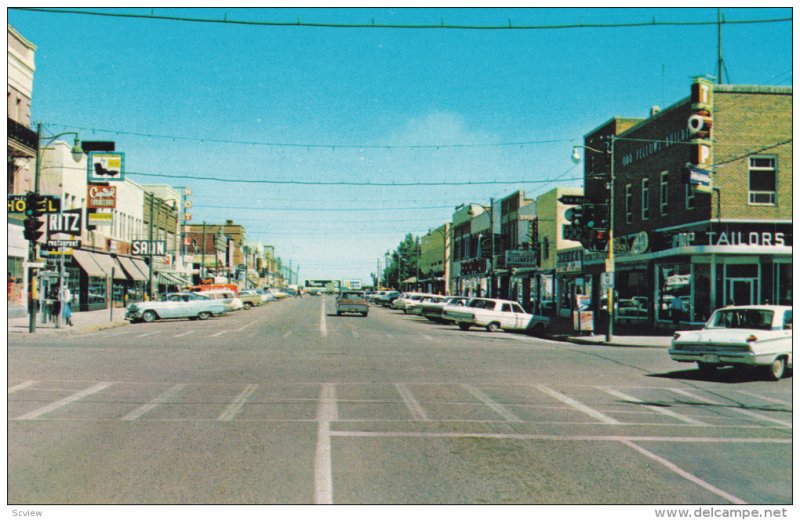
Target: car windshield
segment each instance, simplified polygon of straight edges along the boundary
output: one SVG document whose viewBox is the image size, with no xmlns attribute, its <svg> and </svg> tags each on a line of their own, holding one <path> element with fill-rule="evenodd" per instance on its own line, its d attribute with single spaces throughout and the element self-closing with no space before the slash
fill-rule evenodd
<svg viewBox="0 0 800 520">
<path fill-rule="evenodd" d="M 772 328 L 773 316 L 773 311 L 769 310 L 753 309 L 730 309 L 717 311 L 711 319 L 707 328 L 749 329 L 758 329 L 769 330 Z"/>
</svg>

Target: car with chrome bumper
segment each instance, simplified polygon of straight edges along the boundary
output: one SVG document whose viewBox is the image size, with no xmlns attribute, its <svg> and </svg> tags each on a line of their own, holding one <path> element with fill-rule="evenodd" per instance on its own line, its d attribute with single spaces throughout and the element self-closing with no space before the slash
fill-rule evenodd
<svg viewBox="0 0 800 520">
<path fill-rule="evenodd" d="M 697 363 L 699 370 L 707 374 L 713 374 L 716 369 L 723 366 L 748 367 L 760 367 L 769 379 L 778 380 L 782 378 L 786 369 L 792 367 L 792 306 L 754 305 L 752 306 L 732 306 L 716 310 L 702 330 L 675 332 L 668 355 L 675 361 Z"/>
<path fill-rule="evenodd" d="M 143 322 L 151 322 L 161 319 L 170 319 L 183 318 L 205 320 L 213 316 L 218 316 L 228 312 L 222 303 L 199 293 L 168 293 L 159 301 L 138 302 L 130 304 L 126 311 L 126 319 L 132 323 Z"/>
<path fill-rule="evenodd" d="M 517 331 L 529 333 L 539 336 L 543 336 L 550 323 L 549 317 L 529 314 L 516 302 L 507 300 L 483 298 L 474 298 L 466 306 L 459 308 L 446 307 L 444 312 L 447 319 L 454 322 L 463 330 L 468 330 L 473 326 L 485 327 L 487 331 L 494 332 L 500 329 L 508 331 Z"/>
</svg>

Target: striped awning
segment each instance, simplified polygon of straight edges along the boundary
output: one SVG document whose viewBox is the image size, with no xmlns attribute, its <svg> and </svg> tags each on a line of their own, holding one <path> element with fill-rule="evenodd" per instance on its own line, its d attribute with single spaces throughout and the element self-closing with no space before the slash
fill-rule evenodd
<svg viewBox="0 0 800 520">
<path fill-rule="evenodd" d="M 73 258 L 84 271 L 91 277 L 98 277 L 105 278 L 106 274 L 97 262 L 93 258 L 94 255 L 91 252 L 77 249 L 73 249 Z"/>
<path fill-rule="evenodd" d="M 182 277 L 179 273 L 169 272 L 158 272 L 158 283 L 162 285 L 176 285 L 182 287 L 189 285 L 188 281 Z"/>
<path fill-rule="evenodd" d="M 147 277 L 144 273 L 137 268 L 132 259 L 125 257 L 120 256 L 117 259 L 125 270 L 129 276 L 133 281 L 146 281 Z"/>
<path fill-rule="evenodd" d="M 94 259 L 104 272 L 104 276 L 113 276 L 114 280 L 127 280 L 128 278 L 121 266 L 114 258 L 109 255 L 101 253 L 90 253 Z"/>
</svg>

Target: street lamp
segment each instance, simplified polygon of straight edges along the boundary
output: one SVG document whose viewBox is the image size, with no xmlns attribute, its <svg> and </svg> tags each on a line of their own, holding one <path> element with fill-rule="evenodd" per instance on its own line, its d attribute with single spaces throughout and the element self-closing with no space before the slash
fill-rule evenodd
<svg viewBox="0 0 800 520">
<path fill-rule="evenodd" d="M 60 137 L 67 135 L 75 135 L 74 145 L 71 149 L 73 159 L 77 162 L 80 160 L 83 154 L 78 133 L 76 132 L 62 132 L 43 141 L 42 136 L 42 125 L 40 121 L 37 125 L 37 138 L 36 161 L 35 165 L 33 193 L 38 194 L 40 185 L 40 179 L 42 156 L 42 149 L 47 147 Z M 35 333 L 36 329 L 36 313 L 34 308 L 33 291 L 32 289 L 34 285 L 33 272 L 34 268 L 30 267 L 28 273 L 29 333 Z M 35 262 L 36 258 L 36 243 L 34 239 L 29 242 L 28 258 L 31 263 Z M 63 291 L 63 254 L 61 254 L 61 268 L 59 276 L 59 298 Z M 56 326 L 60 328 L 60 312 L 56 319 Z M 63 205 L 60 205 L 61 211 L 63 211 Z"/>
<path fill-rule="evenodd" d="M 607 291 L 607 303 L 609 319 L 608 327 L 606 337 L 606 342 L 612 342 L 615 314 L 613 277 L 615 270 L 614 247 L 614 210 L 615 160 L 615 144 L 617 139 L 615 135 L 611 135 L 607 148 L 605 151 L 582 145 L 577 145 L 573 146 L 572 161 L 577 164 L 581 159 L 578 148 L 582 148 L 597 153 L 607 153 L 610 157 L 609 196 L 608 212 L 609 216 L 608 251 L 605 272 L 610 273 L 612 282 Z"/>
</svg>

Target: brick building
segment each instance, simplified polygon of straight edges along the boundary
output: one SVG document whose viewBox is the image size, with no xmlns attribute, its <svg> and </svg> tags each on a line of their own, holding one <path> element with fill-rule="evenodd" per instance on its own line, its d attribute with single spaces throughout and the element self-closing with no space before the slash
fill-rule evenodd
<svg viewBox="0 0 800 520">
<path fill-rule="evenodd" d="M 695 79 L 690 96 L 642 120 L 613 118 L 584 137 L 587 152 L 585 166 L 586 195 L 597 201 L 605 201 L 613 146 L 615 287 L 619 301 L 616 311 L 619 321 L 660 326 L 671 326 L 670 305 L 674 297 L 682 300 L 681 326 L 702 324 L 714 309 L 730 304 L 770 303 L 791 304 L 792 294 L 792 88 L 713 84 Z M 604 296 L 599 286 L 600 275 L 605 269 L 606 252 L 586 253 L 583 263 L 587 282 L 585 289 L 596 311 L 605 308 Z M 606 312 L 596 314 L 602 323 Z"/>
</svg>

